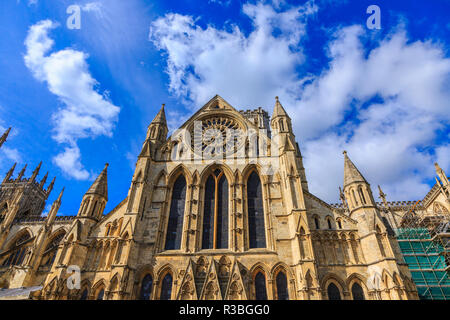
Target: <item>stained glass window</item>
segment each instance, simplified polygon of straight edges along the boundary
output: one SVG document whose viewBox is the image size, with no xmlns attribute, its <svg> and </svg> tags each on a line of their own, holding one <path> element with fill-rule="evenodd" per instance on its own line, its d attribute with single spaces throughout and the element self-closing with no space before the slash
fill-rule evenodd
<svg viewBox="0 0 450 320">
<path fill-rule="evenodd" d="M 336 285 L 334 283 L 330 283 L 328 286 L 327 291 L 328 295 L 328 299 L 331 300 L 341 300 L 341 297 L 340 292 Z"/>
<path fill-rule="evenodd" d="M 362 288 L 358 283 L 354 283 L 351 290 L 352 290 L 353 300 L 365 300 L 364 293 Z"/>
<path fill-rule="evenodd" d="M 186 189 L 186 181 L 183 175 L 180 175 L 174 184 L 172 194 L 169 217 L 165 246 L 165 250 L 173 250 L 180 249 L 182 233 L 184 212 L 185 207 Z"/>
<path fill-rule="evenodd" d="M 140 300 L 150 300 L 151 293 L 153 280 L 150 274 L 147 274 L 143 279 L 141 285 Z"/>
<path fill-rule="evenodd" d="M 163 278 L 161 287 L 161 291 L 160 300 L 169 300 L 171 299 L 172 285 L 172 275 L 169 273 L 168 272 L 164 278 Z"/>
<path fill-rule="evenodd" d="M 202 249 L 211 249 L 228 248 L 228 182 L 222 171 L 217 169 L 207 180 L 205 186 L 205 201 L 203 223 L 202 245 Z"/>
<path fill-rule="evenodd" d="M 252 172 L 248 179 L 247 184 L 248 217 L 249 247 L 252 248 L 266 248 L 265 229 L 264 214 L 262 194 L 262 188 L 260 178 L 256 172 Z"/>
<path fill-rule="evenodd" d="M 267 300 L 266 280 L 264 275 L 262 272 L 258 272 L 256 276 L 255 277 L 255 299 L 258 300 Z"/>
<path fill-rule="evenodd" d="M 279 272 L 277 275 L 276 279 L 277 295 L 277 299 L 280 300 L 289 300 L 288 288 L 287 287 L 287 280 L 286 276 L 284 272 Z"/>
</svg>

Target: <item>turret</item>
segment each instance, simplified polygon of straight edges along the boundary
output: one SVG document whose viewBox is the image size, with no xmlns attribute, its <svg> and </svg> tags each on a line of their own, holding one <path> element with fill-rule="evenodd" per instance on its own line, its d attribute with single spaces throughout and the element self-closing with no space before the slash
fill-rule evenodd
<svg viewBox="0 0 450 320">
<path fill-rule="evenodd" d="M 375 207 L 375 203 L 370 186 L 370 185 L 353 163 L 348 156 L 346 151 L 343 152 L 345 158 L 344 161 L 344 189 L 343 189 L 349 208 L 350 214 L 359 208 L 368 207 Z"/>
<path fill-rule="evenodd" d="M 168 132 L 168 130 L 164 107 L 166 106 L 163 104 L 160 110 L 148 127 L 146 138 L 139 156 L 142 157 L 151 157 L 154 153 L 157 146 L 166 141 Z"/>
<path fill-rule="evenodd" d="M 104 209 L 108 200 L 107 179 L 107 169 L 109 164 L 107 163 L 102 171 L 88 190 L 83 197 L 83 198 L 77 217 L 87 217 L 92 218 L 98 220 L 101 218 Z"/>
<path fill-rule="evenodd" d="M 292 125 L 291 120 L 287 113 L 281 104 L 277 95 L 275 105 L 271 121 L 271 127 L 278 133 L 291 133 L 292 131 Z"/>
<path fill-rule="evenodd" d="M 160 110 L 156 116 L 150 124 L 148 128 L 147 135 L 147 139 L 151 140 L 152 141 L 157 141 L 164 142 L 167 138 L 168 129 L 166 119 L 165 112 L 164 107 L 165 109 L 165 104 L 163 104 Z"/>
<path fill-rule="evenodd" d="M 4 143 L 5 141 L 6 143 L 6 140 L 11 130 L 11 128 L 10 126 L 0 138 L 0 148 Z"/>
</svg>

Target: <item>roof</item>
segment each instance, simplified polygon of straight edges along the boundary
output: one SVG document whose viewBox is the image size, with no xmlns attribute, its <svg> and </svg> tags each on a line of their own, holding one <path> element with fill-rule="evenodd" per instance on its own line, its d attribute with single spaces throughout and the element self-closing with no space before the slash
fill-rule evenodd
<svg viewBox="0 0 450 320">
<path fill-rule="evenodd" d="M 105 197 L 106 201 L 108 199 L 107 180 L 107 168 L 109 164 L 107 163 L 106 163 L 104 168 L 86 193 L 87 194 L 96 194 Z"/>
</svg>

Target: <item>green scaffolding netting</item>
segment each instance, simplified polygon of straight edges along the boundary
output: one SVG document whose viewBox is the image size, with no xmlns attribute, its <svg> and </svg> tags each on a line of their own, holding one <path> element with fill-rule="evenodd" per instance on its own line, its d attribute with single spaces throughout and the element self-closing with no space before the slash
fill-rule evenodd
<svg viewBox="0 0 450 320">
<path fill-rule="evenodd" d="M 397 237 L 400 248 L 405 260 L 408 265 L 412 275 L 413 280 L 417 287 L 420 298 L 426 300 L 450 300 L 450 277 L 446 270 L 447 266 L 443 254 L 443 248 L 439 242 L 431 241 L 431 236 L 426 228 L 404 228 L 396 230 Z"/>
</svg>

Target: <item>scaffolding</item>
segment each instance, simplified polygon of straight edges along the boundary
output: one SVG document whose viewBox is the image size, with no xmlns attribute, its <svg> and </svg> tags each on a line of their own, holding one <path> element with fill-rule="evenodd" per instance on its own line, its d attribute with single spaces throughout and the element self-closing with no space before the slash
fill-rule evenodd
<svg viewBox="0 0 450 320">
<path fill-rule="evenodd" d="M 450 218 L 448 213 L 436 212 L 432 215 L 424 214 L 417 214 L 414 209 L 419 202 L 418 200 L 412 207 L 403 217 L 400 226 L 396 231 L 397 239 L 405 261 L 408 265 L 419 294 L 420 298 L 426 300 L 450 300 Z"/>
</svg>

